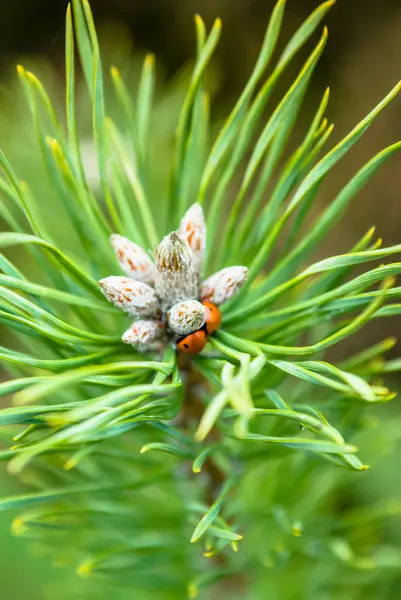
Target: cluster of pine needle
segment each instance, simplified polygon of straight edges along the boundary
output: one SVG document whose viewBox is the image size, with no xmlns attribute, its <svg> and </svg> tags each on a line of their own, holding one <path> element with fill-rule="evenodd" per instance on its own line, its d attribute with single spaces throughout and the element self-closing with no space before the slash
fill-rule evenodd
<svg viewBox="0 0 401 600">
<path fill-rule="evenodd" d="M 330 97 L 326 89 L 295 150 L 291 138 L 311 79 L 329 36 L 322 22 L 333 0 L 317 7 L 279 52 L 277 47 L 286 1 L 279 0 L 272 13 L 255 67 L 214 140 L 210 136 L 209 102 L 205 74 L 222 32 L 220 19 L 207 31 L 201 17 L 195 17 L 197 56 L 177 120 L 173 154 L 169 159 L 170 178 L 161 195 L 153 175 L 159 157 L 151 141 L 157 138 L 154 58 L 145 57 L 135 96 L 117 68 L 104 74 L 95 26 L 87 0 L 73 0 L 66 17 L 66 113 L 57 112 L 42 81 L 21 66 L 18 70 L 37 141 L 36 150 L 45 172 L 51 206 L 29 187 L 0 152 L 2 202 L 0 215 L 7 227 L 0 237 L 0 318 L 8 345 L 0 350 L 6 376 L 0 386 L 0 396 L 11 395 L 10 407 L 0 410 L 1 459 L 24 484 L 25 494 L 0 499 L 0 510 L 13 513 L 13 532 L 36 543 L 67 570 L 68 598 L 106 597 L 165 600 L 190 597 L 339 599 L 344 597 L 384 600 L 398 590 L 401 558 L 396 531 L 388 525 L 401 510 L 401 502 L 389 496 L 364 505 L 350 492 L 366 473 L 368 460 L 381 469 L 379 457 L 395 446 L 400 436 L 388 402 L 396 395 L 388 389 L 385 375 L 401 368 L 400 359 L 384 360 L 395 340 L 389 338 L 335 365 L 325 359 L 326 350 L 340 343 L 374 319 L 401 314 L 401 288 L 395 283 L 401 264 L 393 261 L 401 246 L 383 247 L 371 228 L 347 253 L 312 262 L 322 240 L 343 219 L 349 204 L 377 169 L 401 148 L 401 141 L 383 149 L 358 170 L 328 205 L 310 217 L 322 183 L 401 88 L 399 83 L 343 139 L 330 148 L 332 127 L 325 115 Z M 164 235 L 177 229 L 184 213 L 196 202 L 202 206 L 208 224 L 204 276 L 228 266 L 246 265 L 250 275 L 238 294 L 222 306 L 222 324 L 199 355 L 186 359 L 171 344 L 142 354 L 120 342 L 127 318 L 104 299 L 97 281 L 121 271 L 109 242 L 110 234 L 121 234 L 152 253 Z M 94 187 L 88 175 L 77 122 L 81 118 L 76 105 L 77 55 L 89 93 L 99 185 Z M 271 102 L 282 76 L 305 45 L 316 45 L 281 99 Z M 118 118 L 113 120 L 105 103 L 105 88 L 114 87 Z"/>
</svg>

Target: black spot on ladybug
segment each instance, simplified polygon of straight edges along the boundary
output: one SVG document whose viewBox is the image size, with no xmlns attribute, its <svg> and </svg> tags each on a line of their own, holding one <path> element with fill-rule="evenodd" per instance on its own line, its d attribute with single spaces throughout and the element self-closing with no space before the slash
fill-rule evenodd
<svg viewBox="0 0 401 600">
<path fill-rule="evenodd" d="M 184 344 L 185 349 L 186 348 L 189 348 L 189 345 L 188 344 Z"/>
</svg>

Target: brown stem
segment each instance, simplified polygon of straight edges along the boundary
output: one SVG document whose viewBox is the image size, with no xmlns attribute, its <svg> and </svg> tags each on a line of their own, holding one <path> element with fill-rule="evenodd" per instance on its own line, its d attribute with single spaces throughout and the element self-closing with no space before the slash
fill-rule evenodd
<svg viewBox="0 0 401 600">
<path fill-rule="evenodd" d="M 184 395 L 183 404 L 179 418 L 178 425 L 187 431 L 191 428 L 192 425 L 197 426 L 205 408 L 199 392 L 207 390 L 210 386 L 207 380 L 203 377 L 201 373 L 194 368 L 192 360 L 187 356 L 181 354 L 178 358 L 178 363 L 182 377 L 184 380 Z M 202 472 L 207 475 L 205 495 L 207 504 L 211 506 L 214 502 L 226 478 L 224 471 L 217 464 L 210 455 L 205 462 L 203 467 Z M 242 590 L 246 593 L 246 582 L 243 574 L 233 574 L 218 583 L 210 589 L 210 598 L 220 598 L 223 589 Z M 212 557 L 212 562 L 216 567 L 223 568 L 227 567 L 229 562 L 226 555 L 221 553 Z M 220 432 L 215 426 L 210 432 L 208 438 L 211 442 L 218 443 L 223 438 Z"/>
<path fill-rule="evenodd" d="M 204 405 L 201 399 L 199 392 L 208 388 L 209 384 L 201 374 L 193 368 L 193 363 L 191 359 L 185 355 L 180 354 L 179 359 L 179 365 L 182 376 L 184 380 L 184 397 L 178 425 L 188 431 L 192 424 L 197 425 L 204 411 Z M 213 503 L 217 494 L 226 478 L 224 473 L 215 462 L 212 457 L 208 457 L 202 469 L 207 476 L 208 483 L 206 496 L 209 504 Z M 214 427 L 208 436 L 210 441 L 216 443 L 221 440 L 221 433 Z"/>
</svg>

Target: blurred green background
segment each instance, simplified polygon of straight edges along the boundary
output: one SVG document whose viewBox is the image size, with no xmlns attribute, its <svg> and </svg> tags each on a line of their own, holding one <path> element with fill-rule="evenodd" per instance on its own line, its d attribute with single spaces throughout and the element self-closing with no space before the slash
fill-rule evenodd
<svg viewBox="0 0 401 600">
<path fill-rule="evenodd" d="M 246 81 L 256 57 L 274 0 L 112 0 L 93 0 L 92 6 L 105 56 L 105 66 L 115 63 L 135 78 L 139 60 L 147 51 L 156 53 L 159 77 L 159 112 L 156 118 L 161 127 L 159 134 L 165 139 L 166 162 L 172 137 L 185 71 L 194 54 L 193 13 L 200 12 L 209 27 L 214 17 L 219 16 L 223 19 L 223 35 L 209 78 L 213 97 L 212 118 L 217 126 Z M 397 0 L 339 0 L 326 19 L 329 30 L 329 44 L 317 69 L 301 120 L 309 119 L 326 85 L 330 84 L 331 96 L 328 114 L 336 126 L 331 143 L 341 137 L 382 98 L 401 76 L 401 2 Z M 21 177 L 27 179 L 37 193 L 42 189 L 45 203 L 46 193 L 35 152 L 34 136 L 18 84 L 14 65 L 21 63 L 39 75 L 61 107 L 63 101 L 65 0 L 16 0 L 3 3 L 0 29 L 0 144 Z M 68 571 L 53 567 L 48 558 L 39 556 L 35 545 L 10 534 L 9 514 L 0 517 L 0 567 L 1 599 L 61 600 L 76 598 Z M 348 216 L 320 247 L 320 256 L 347 250 L 370 226 L 376 225 L 387 246 L 400 241 L 401 205 L 401 168 L 397 157 L 383 168 L 356 199 Z M 324 185 L 319 201 L 323 205 L 365 161 L 381 148 L 401 138 L 401 101 L 397 100 L 388 107 L 372 127 L 369 133 L 347 156 Z M 391 444 L 380 460 L 375 461 L 376 451 L 365 433 L 360 454 L 374 468 L 362 478 L 354 474 L 339 474 L 343 485 L 350 487 L 355 498 L 364 503 L 401 495 L 395 482 L 400 444 Z M 336 351 L 346 355 L 388 335 L 396 335 L 401 323 L 393 320 L 375 322 Z M 288 0 L 282 39 L 291 33 L 318 3 L 314 0 Z M 397 428 L 398 411 L 393 407 L 379 407 L 371 417 L 380 434 L 377 438 L 385 445 L 387 437 L 397 440 L 397 435 L 388 436 L 389 427 Z M 0 475 L 1 495 L 18 492 L 21 488 L 2 471 Z M 90 131 L 90 119 L 87 105 L 83 101 L 78 104 L 83 130 Z M 289 71 L 282 85 L 287 86 L 299 65 L 299 61 Z M 392 530 L 392 535 L 401 542 L 401 532 Z M 65 582 L 64 590 L 54 584 Z M 55 226 L 62 227 L 54 214 Z M 400 354 L 396 346 L 393 355 Z"/>
</svg>

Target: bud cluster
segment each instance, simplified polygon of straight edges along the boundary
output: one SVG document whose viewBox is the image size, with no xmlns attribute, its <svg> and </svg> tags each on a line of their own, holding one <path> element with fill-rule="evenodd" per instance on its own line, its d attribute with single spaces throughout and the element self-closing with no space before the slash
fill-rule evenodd
<svg viewBox="0 0 401 600">
<path fill-rule="evenodd" d="M 110 240 L 120 267 L 126 276 L 110 276 L 99 281 L 100 288 L 107 299 L 134 319 L 130 327 L 122 336 L 122 341 L 133 346 L 139 351 L 148 351 L 169 342 L 175 343 L 205 328 L 211 304 L 217 307 L 231 298 L 245 282 L 247 277 L 247 268 L 240 266 L 226 267 L 201 283 L 201 275 L 206 247 L 206 226 L 202 208 L 199 204 L 194 204 L 187 211 L 181 221 L 179 228 L 165 236 L 156 251 L 154 262 L 145 250 L 121 235 L 113 234 Z M 177 347 L 184 349 L 189 346 L 185 343 Z"/>
</svg>

